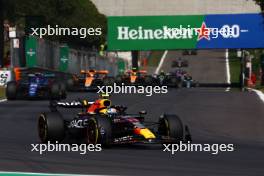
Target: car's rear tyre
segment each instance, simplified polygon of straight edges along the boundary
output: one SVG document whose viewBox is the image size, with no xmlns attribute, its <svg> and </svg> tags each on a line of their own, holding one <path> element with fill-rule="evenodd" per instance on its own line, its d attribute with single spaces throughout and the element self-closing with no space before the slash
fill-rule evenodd
<svg viewBox="0 0 264 176">
<path fill-rule="evenodd" d="M 10 100 L 15 100 L 17 95 L 17 86 L 15 81 L 11 81 L 7 83 L 6 94 L 7 99 Z"/>
<path fill-rule="evenodd" d="M 57 141 L 57 142 L 61 142 L 64 138 L 65 134 L 65 130 L 64 121 L 60 113 L 58 112 L 52 112 L 48 113 L 41 113 L 38 119 L 38 131 L 39 137 L 42 143 L 46 143 L 49 141 L 53 143 Z"/>
<path fill-rule="evenodd" d="M 88 124 L 86 130 L 86 142 L 89 144 L 100 144 L 105 147 L 110 147 L 112 143 L 112 129 L 111 120 L 107 117 L 98 116 L 96 117 L 91 118 L 88 120 Z"/>
<path fill-rule="evenodd" d="M 165 115 L 162 115 L 159 121 L 158 131 L 159 135 L 168 137 L 168 138 L 172 139 L 173 143 L 174 141 L 176 142 L 183 141 L 185 137 L 184 136 L 184 127 L 183 123 L 180 118 L 176 115 L 169 115 L 163 114 Z"/>
</svg>

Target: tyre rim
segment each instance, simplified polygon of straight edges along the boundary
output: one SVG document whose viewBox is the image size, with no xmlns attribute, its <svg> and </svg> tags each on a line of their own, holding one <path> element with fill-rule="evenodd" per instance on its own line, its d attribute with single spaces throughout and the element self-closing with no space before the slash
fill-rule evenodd
<svg viewBox="0 0 264 176">
<path fill-rule="evenodd" d="M 47 137 L 47 126 L 45 118 L 44 119 L 43 115 L 41 115 L 38 122 L 38 128 L 39 136 L 42 142 L 45 142 Z"/>
<path fill-rule="evenodd" d="M 88 124 L 87 131 L 87 140 L 88 144 L 95 144 L 97 143 L 98 135 L 98 131 L 97 126 L 95 121 L 94 120 L 92 121 Z"/>
</svg>

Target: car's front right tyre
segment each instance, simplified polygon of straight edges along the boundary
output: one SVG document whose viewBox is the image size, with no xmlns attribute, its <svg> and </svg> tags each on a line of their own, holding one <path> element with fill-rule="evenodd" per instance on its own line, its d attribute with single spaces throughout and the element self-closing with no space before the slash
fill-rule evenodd
<svg viewBox="0 0 264 176">
<path fill-rule="evenodd" d="M 14 100 L 16 99 L 17 91 L 17 86 L 15 81 L 11 81 L 7 83 L 6 94 L 7 99 L 10 100 Z"/>
</svg>

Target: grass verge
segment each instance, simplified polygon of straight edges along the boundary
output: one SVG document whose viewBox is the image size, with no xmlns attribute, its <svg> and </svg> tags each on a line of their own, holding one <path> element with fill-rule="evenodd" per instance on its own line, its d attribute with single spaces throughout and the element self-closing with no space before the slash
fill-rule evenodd
<svg viewBox="0 0 264 176">
<path fill-rule="evenodd" d="M 263 50 L 257 49 L 251 49 L 248 50 L 252 58 L 252 73 L 254 73 L 256 75 L 257 79 L 257 81 L 254 87 L 253 88 L 261 91 L 264 92 L 264 86 L 262 85 L 261 84 L 260 77 L 261 79 L 260 70 L 260 60 Z M 229 62 L 231 79 L 231 83 L 235 83 L 239 82 L 240 70 L 241 72 L 240 64 L 240 60 L 237 56 L 237 54 L 236 50 L 230 50 L 229 56 Z"/>
<path fill-rule="evenodd" d="M 240 59 L 236 56 L 236 52 L 235 51 L 231 51 L 230 53 L 229 60 L 230 71 L 231 83 L 239 83 L 240 79 L 239 76 L 240 78 L 241 67 L 240 63 Z"/>
<path fill-rule="evenodd" d="M 5 88 L 4 87 L 0 87 L 0 99 L 6 98 L 5 97 Z"/>
</svg>

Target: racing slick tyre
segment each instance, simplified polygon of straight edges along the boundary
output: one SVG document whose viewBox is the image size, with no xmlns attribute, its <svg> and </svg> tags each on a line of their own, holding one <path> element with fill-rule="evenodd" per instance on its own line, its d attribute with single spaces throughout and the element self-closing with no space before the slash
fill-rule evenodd
<svg viewBox="0 0 264 176">
<path fill-rule="evenodd" d="M 16 99 L 17 91 L 17 86 L 15 81 L 10 81 L 12 82 L 8 82 L 7 85 L 6 92 L 6 96 L 8 100 L 14 100 Z"/>
<path fill-rule="evenodd" d="M 53 143 L 57 141 L 60 142 L 64 139 L 65 135 L 65 130 L 64 121 L 60 113 L 58 112 L 50 112 L 48 113 L 41 113 L 38 119 L 38 134 L 40 139 L 42 143 L 46 143 L 49 141 Z"/>
<path fill-rule="evenodd" d="M 98 116 L 91 118 L 88 120 L 88 124 L 86 130 L 86 142 L 89 144 L 100 144 L 105 147 L 110 147 L 112 143 L 112 127 L 110 119 L 107 117 Z"/>
<path fill-rule="evenodd" d="M 167 138 L 171 139 L 176 142 L 183 141 L 185 137 L 184 136 L 184 127 L 183 123 L 180 118 L 176 115 L 168 115 L 165 114 L 160 118 L 159 122 L 158 131 L 159 135 L 169 137 Z"/>
</svg>

